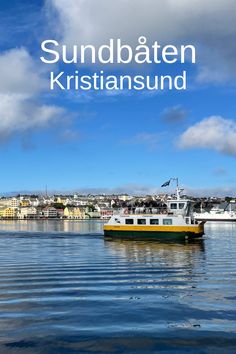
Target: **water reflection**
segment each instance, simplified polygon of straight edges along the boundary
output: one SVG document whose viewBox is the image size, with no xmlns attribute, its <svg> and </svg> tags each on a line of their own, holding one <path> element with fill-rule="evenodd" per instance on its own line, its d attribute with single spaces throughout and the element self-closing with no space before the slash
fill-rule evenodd
<svg viewBox="0 0 236 354">
<path fill-rule="evenodd" d="M 105 240 L 105 245 L 110 251 L 114 256 L 120 256 L 126 258 L 130 262 L 136 262 L 153 265 L 158 264 L 162 266 L 175 267 L 182 267 L 188 269 L 194 266 L 200 261 L 204 259 L 204 239 L 200 239 L 193 242 L 171 243 L 167 243 L 151 241 L 118 240 Z"/>
<path fill-rule="evenodd" d="M 103 233 L 103 227 L 104 221 L 96 220 L 0 220 L 0 231 L 17 232 L 35 232 L 52 233 L 56 232 L 61 233 L 77 233 L 81 234 L 92 233 L 99 233 L 99 234 Z"/>
</svg>

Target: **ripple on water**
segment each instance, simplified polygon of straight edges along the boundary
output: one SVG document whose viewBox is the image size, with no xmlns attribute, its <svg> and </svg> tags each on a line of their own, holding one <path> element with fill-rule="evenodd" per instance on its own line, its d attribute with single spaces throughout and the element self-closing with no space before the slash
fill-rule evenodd
<svg viewBox="0 0 236 354">
<path fill-rule="evenodd" d="M 104 241 L 103 237 L 91 234 L 52 233 L 12 233 L 2 232 L 0 240 L 0 353 L 45 353 L 147 353 L 162 352 L 201 353 L 236 353 L 236 309 L 235 305 L 236 293 L 236 228 L 233 224 L 227 227 L 210 225 L 206 227 L 206 235 L 203 240 L 192 244 L 167 244 L 154 242 L 116 241 Z M 102 226 L 95 223 L 94 230 L 96 234 Z M 85 223 L 82 229 L 86 231 Z M 90 231 L 93 224 L 89 224 Z"/>
</svg>

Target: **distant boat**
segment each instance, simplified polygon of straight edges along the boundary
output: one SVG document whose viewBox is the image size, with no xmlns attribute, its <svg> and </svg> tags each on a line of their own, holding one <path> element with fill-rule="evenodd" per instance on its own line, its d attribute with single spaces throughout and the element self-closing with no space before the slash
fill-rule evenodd
<svg viewBox="0 0 236 354">
<path fill-rule="evenodd" d="M 104 236 L 110 238 L 117 238 L 124 239 L 128 238 L 135 239 L 160 239 L 166 241 L 198 238 L 204 234 L 204 222 L 195 220 L 192 209 L 192 201 L 187 199 L 182 199 L 179 194 L 183 191 L 178 186 L 178 179 L 174 179 L 177 181 L 176 198 L 166 201 L 167 206 L 167 210 L 165 213 L 155 214 L 148 214 L 144 213 L 140 214 L 128 214 L 114 215 L 104 226 Z M 162 185 L 166 186 L 167 184 Z"/>
<path fill-rule="evenodd" d="M 195 220 L 202 221 L 212 221 L 231 222 L 235 222 L 236 220 L 236 211 L 231 209 L 233 204 L 235 207 L 235 203 L 229 202 L 223 209 L 219 207 L 212 208 L 210 211 L 202 211 L 199 213 L 194 213 Z"/>
</svg>

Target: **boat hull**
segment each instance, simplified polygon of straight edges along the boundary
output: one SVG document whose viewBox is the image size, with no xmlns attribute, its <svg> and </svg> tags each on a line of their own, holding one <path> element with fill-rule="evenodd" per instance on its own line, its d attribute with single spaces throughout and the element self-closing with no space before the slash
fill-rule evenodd
<svg viewBox="0 0 236 354">
<path fill-rule="evenodd" d="M 132 227 L 134 228 L 117 227 L 108 225 L 104 225 L 104 236 L 108 238 L 131 239 L 152 239 L 169 240 L 192 239 L 201 237 L 204 233 L 203 225 L 198 225 L 193 227 L 177 228 L 168 229 L 168 228 L 157 229 L 149 228 L 143 229 L 145 228 L 138 228 Z"/>
</svg>

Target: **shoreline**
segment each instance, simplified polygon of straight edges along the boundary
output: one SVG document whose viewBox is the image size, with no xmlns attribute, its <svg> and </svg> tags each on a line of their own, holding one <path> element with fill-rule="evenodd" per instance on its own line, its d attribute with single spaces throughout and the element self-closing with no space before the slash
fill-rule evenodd
<svg viewBox="0 0 236 354">
<path fill-rule="evenodd" d="M 104 221 L 104 222 L 110 219 L 92 218 L 83 219 L 73 218 L 68 219 L 66 218 L 27 218 L 23 219 L 15 218 L 0 218 L 0 221 Z"/>
</svg>

